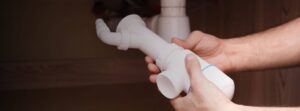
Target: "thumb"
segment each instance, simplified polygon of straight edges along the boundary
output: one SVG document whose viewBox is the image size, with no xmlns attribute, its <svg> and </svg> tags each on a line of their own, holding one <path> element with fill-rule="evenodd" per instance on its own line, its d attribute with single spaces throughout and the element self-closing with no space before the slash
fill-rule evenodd
<svg viewBox="0 0 300 111">
<path fill-rule="evenodd" d="M 200 84 L 206 81 L 206 79 L 202 73 L 201 71 L 201 67 L 200 64 L 195 55 L 191 54 L 188 54 L 186 57 L 186 68 L 190 78 L 191 86 L 192 89 L 195 90 L 200 89 L 198 88 L 202 85 Z"/>
<path fill-rule="evenodd" d="M 176 38 L 172 38 L 172 43 L 174 43 L 184 48 L 184 49 L 188 49 L 192 48 L 192 45 L 187 43 L 186 41 Z"/>
</svg>

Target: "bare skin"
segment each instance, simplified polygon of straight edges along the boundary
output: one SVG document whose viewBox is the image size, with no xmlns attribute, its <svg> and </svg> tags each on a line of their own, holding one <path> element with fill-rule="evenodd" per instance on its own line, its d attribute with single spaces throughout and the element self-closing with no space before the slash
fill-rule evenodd
<svg viewBox="0 0 300 111">
<path fill-rule="evenodd" d="M 300 62 L 300 18 L 277 27 L 267 30 L 266 31 L 232 39 L 220 39 L 214 36 L 199 31 L 195 31 L 190 34 L 186 40 L 173 39 L 172 41 L 182 47 L 191 50 L 201 57 L 208 61 L 210 63 L 215 65 L 225 72 L 232 72 L 252 70 L 256 70 L 289 66 L 299 64 Z M 225 111 L 235 111 L 240 110 L 245 111 L 249 110 L 266 111 L 291 111 L 300 110 L 300 108 L 285 108 L 253 107 L 240 105 L 230 102 L 226 97 L 222 97 L 219 90 L 212 84 L 199 76 L 191 76 L 191 80 L 197 81 L 199 82 L 191 82 L 193 89 L 199 89 L 184 97 L 179 97 L 171 101 L 174 108 L 178 111 L 196 111 L 205 109 L 205 111 L 216 111 L 220 110 Z M 149 78 L 151 82 L 155 83 L 156 75 L 160 72 L 159 68 L 155 65 L 155 61 L 149 57 L 145 57 L 145 60 L 148 64 L 148 68 L 151 73 Z M 191 65 L 187 65 L 190 75 L 194 73 L 200 73 L 202 72 L 196 67 L 198 63 L 190 63 Z M 221 107 L 223 109 L 216 109 L 216 105 Z M 208 90 L 199 90 L 201 89 L 210 89 Z M 198 106 L 192 110 L 193 107 Z M 195 74 L 200 75 L 202 74 Z"/>
</svg>

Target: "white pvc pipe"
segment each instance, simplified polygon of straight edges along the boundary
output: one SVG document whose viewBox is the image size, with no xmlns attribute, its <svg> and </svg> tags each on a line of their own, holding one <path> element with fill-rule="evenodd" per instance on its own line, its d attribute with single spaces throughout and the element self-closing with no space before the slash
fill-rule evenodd
<svg viewBox="0 0 300 111">
<path fill-rule="evenodd" d="M 186 0 L 161 0 L 161 13 L 158 20 L 157 28 L 157 32 L 162 38 L 168 42 L 171 42 L 171 38 L 175 37 L 183 40 L 187 37 L 190 32 L 190 28 L 189 19 L 186 15 L 186 10 L 185 6 L 186 4 Z"/>
<path fill-rule="evenodd" d="M 185 67 L 185 56 L 188 54 L 194 54 L 193 52 L 184 49 L 180 47 L 175 44 L 168 43 L 162 39 L 157 35 L 148 29 L 143 21 L 139 16 L 135 15 L 129 15 L 122 20 L 119 24 L 116 32 L 110 32 L 104 22 L 100 18 L 96 22 L 97 34 L 100 39 L 104 42 L 108 44 L 117 46 L 120 50 L 126 50 L 129 48 L 133 48 L 138 49 L 153 58 L 154 58 L 158 66 L 162 72 L 158 75 L 157 80 L 157 84 L 160 92 L 166 97 L 171 99 L 179 95 L 183 91 L 188 92 L 190 87 L 190 83 L 189 79 L 188 74 Z M 234 81 L 216 67 L 207 63 L 207 62 L 197 56 L 199 61 L 201 65 L 202 71 L 205 77 L 213 83 L 220 89 L 230 98 L 232 98 L 234 91 Z"/>
<path fill-rule="evenodd" d="M 186 0 L 161 0 L 161 16 L 185 16 L 186 14 L 185 5 L 186 7 Z"/>
<path fill-rule="evenodd" d="M 120 33 L 114 33 L 110 32 L 109 28 L 106 25 L 102 19 L 97 19 L 96 23 L 97 35 L 97 36 L 101 37 L 100 39 L 105 43 L 107 44 L 116 46 L 120 44 L 122 37 L 121 39 L 122 35 L 121 37 Z"/>
</svg>

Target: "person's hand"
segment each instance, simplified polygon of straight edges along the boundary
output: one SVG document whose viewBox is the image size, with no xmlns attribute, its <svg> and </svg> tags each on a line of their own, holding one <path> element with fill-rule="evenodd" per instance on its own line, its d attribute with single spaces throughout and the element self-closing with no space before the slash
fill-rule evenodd
<svg viewBox="0 0 300 111">
<path fill-rule="evenodd" d="M 236 111 L 238 105 L 237 105 L 230 101 L 230 99 L 226 97 L 227 96 L 212 83 L 208 80 L 204 76 L 201 71 L 201 67 L 195 56 L 190 54 L 188 55 L 187 55 L 185 60 L 186 62 L 186 67 L 189 74 L 190 79 L 191 83 L 191 89 L 189 93 L 185 96 L 179 96 L 176 98 L 171 100 L 171 104 L 174 108 L 177 111 Z"/>
<path fill-rule="evenodd" d="M 232 48 L 226 48 L 228 46 L 225 44 L 225 40 L 217 38 L 217 37 L 198 31 L 194 31 L 188 36 L 186 40 L 182 40 L 174 38 L 173 37 L 172 42 L 186 49 L 188 49 L 192 51 L 204 59 L 211 64 L 215 65 L 222 70 L 226 72 L 235 70 L 235 68 L 232 63 L 232 59 L 238 58 L 235 56 L 229 56 L 230 53 L 226 52 L 227 49 L 231 49 L 232 51 Z M 151 82 L 155 83 L 157 74 L 160 73 L 160 69 L 155 65 L 155 61 L 150 57 L 146 55 L 145 60 L 148 65 L 148 68 L 151 73 L 149 78 Z"/>
</svg>

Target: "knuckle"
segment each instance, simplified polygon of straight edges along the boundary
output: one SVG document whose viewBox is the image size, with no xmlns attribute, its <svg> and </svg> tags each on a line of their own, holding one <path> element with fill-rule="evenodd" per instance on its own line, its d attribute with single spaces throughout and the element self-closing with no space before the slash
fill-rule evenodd
<svg viewBox="0 0 300 111">
<path fill-rule="evenodd" d="M 204 33 L 201 31 L 197 30 L 195 31 L 194 31 L 190 34 L 193 35 L 200 35 L 198 34 L 202 35 Z"/>
<path fill-rule="evenodd" d="M 205 34 L 203 32 L 199 31 L 192 31 L 194 32 L 190 32 L 192 33 L 188 36 L 193 37 L 201 37 Z"/>
</svg>

